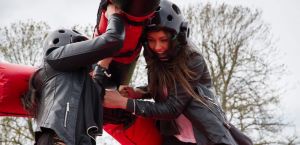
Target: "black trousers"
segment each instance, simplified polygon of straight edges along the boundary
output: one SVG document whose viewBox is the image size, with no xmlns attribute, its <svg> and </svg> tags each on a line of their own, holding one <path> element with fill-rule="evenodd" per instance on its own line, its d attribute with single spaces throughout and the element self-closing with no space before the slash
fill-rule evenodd
<svg viewBox="0 0 300 145">
<path fill-rule="evenodd" d="M 163 145 L 196 145 L 196 143 L 183 142 L 179 140 L 174 136 L 164 136 L 163 139 Z"/>
</svg>

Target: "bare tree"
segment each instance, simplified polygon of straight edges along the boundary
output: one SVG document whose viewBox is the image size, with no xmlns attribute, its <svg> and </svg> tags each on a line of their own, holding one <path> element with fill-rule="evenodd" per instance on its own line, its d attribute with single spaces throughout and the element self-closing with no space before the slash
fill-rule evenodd
<svg viewBox="0 0 300 145">
<path fill-rule="evenodd" d="M 287 125 L 279 116 L 281 112 L 278 108 L 281 99 L 279 99 L 282 89 L 274 85 L 274 82 L 278 80 L 285 71 L 285 66 L 278 61 L 278 50 L 275 46 L 275 41 L 271 34 L 269 25 L 262 21 L 261 16 L 262 12 L 256 9 L 252 9 L 241 6 L 231 6 L 224 4 L 217 4 L 213 5 L 209 3 L 205 5 L 198 5 L 190 6 L 184 9 L 184 14 L 190 23 L 191 31 L 191 37 L 205 57 L 209 67 L 213 82 L 217 95 L 221 96 L 221 104 L 227 115 L 230 121 L 237 125 L 244 132 L 251 135 L 256 144 L 278 144 L 282 139 L 281 129 Z M 295 137 L 290 140 L 294 141 Z"/>
<path fill-rule="evenodd" d="M 29 20 L 28 21 L 13 23 L 9 26 L 0 27 L 0 54 L 5 58 L 3 59 L 12 63 L 23 64 L 29 65 L 36 66 L 41 63 L 42 49 L 43 41 L 46 36 L 47 31 L 51 28 L 44 22 L 36 22 Z M 5 145 L 28 144 L 33 144 L 34 136 L 34 132 L 33 130 L 34 126 L 33 119 L 29 118 L 11 117 L 1 117 L 0 120 L 1 143 L 4 143 Z"/>
<path fill-rule="evenodd" d="M 1 33 L 0 38 L 0 53 L 2 53 L 4 57 L 4 59 L 10 62 L 14 63 L 30 65 L 34 66 L 41 62 L 41 55 L 42 51 L 43 41 L 46 36 L 46 34 L 50 27 L 44 22 L 36 22 L 29 20 L 25 22 L 20 21 L 16 23 L 12 23 L 9 27 L 3 27 L 0 29 Z"/>
</svg>

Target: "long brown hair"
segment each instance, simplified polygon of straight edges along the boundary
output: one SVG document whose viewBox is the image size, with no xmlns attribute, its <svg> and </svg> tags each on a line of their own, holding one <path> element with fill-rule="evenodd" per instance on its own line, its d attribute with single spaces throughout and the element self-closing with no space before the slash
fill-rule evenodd
<svg viewBox="0 0 300 145">
<path fill-rule="evenodd" d="M 29 82 L 29 86 L 28 90 L 21 98 L 22 104 L 25 110 L 29 112 L 28 113 L 34 117 L 36 117 L 39 104 L 40 100 L 40 96 L 39 91 L 40 91 L 35 85 L 35 80 L 38 73 L 41 69 L 41 68 L 34 72 L 30 78 Z"/>
<path fill-rule="evenodd" d="M 156 101 L 157 99 L 162 100 L 166 99 L 166 94 L 164 94 L 164 90 L 165 88 L 169 91 L 173 89 L 176 89 L 176 85 L 179 85 L 183 87 L 183 88 L 187 93 L 187 94 L 191 96 L 197 100 L 203 103 L 203 97 L 199 96 L 194 90 L 193 86 L 189 82 L 195 80 L 197 74 L 191 70 L 192 69 L 188 67 L 188 62 L 192 59 L 191 55 L 197 55 L 197 52 L 191 48 L 191 46 L 187 44 L 181 45 L 180 44 L 176 46 L 172 45 L 171 45 L 169 49 L 172 49 L 172 47 L 180 47 L 179 50 L 178 55 L 174 58 L 168 61 L 161 61 L 157 59 L 146 58 L 148 75 L 148 83 L 149 91 Z M 180 84 L 175 84 L 178 83 Z"/>
</svg>

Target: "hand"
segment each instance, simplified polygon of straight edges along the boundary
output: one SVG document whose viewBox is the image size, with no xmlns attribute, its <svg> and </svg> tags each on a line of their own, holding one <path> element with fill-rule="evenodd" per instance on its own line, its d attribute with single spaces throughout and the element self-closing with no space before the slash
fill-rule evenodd
<svg viewBox="0 0 300 145">
<path fill-rule="evenodd" d="M 115 108 L 126 109 L 127 105 L 128 98 L 122 96 L 118 91 L 114 90 L 106 90 L 106 92 L 104 98 L 103 106 L 109 108 Z"/>
<path fill-rule="evenodd" d="M 97 65 L 93 71 L 93 74 L 92 75 L 94 80 L 100 85 L 104 87 L 106 87 L 108 83 L 109 79 L 109 78 L 111 75 L 108 70 L 99 65 Z"/>
<path fill-rule="evenodd" d="M 112 4 L 108 4 L 107 7 L 105 14 L 105 17 L 108 19 L 112 14 L 117 13 L 121 13 L 121 9 L 120 9 L 114 5 Z"/>
<path fill-rule="evenodd" d="M 107 57 L 109 58 L 105 58 L 99 61 L 98 62 L 97 64 L 106 69 L 108 69 L 110 64 L 113 59 L 113 57 Z"/>
<path fill-rule="evenodd" d="M 130 86 L 124 85 L 120 85 L 119 87 L 119 91 L 121 95 L 127 98 L 134 98 L 132 99 L 142 98 L 142 94 L 145 93 L 139 89 L 134 88 Z"/>
</svg>

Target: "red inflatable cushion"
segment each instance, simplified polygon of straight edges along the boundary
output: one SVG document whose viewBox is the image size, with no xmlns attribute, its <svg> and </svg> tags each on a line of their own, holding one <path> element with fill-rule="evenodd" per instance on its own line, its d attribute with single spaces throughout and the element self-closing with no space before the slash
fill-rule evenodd
<svg viewBox="0 0 300 145">
<path fill-rule="evenodd" d="M 30 66 L 8 63 L 0 62 L 0 116 L 13 116 L 28 117 L 29 115 L 24 109 L 22 106 L 21 99 L 20 97 L 28 90 L 28 84 L 31 74 L 36 70 L 34 67 Z"/>
<path fill-rule="evenodd" d="M 113 124 L 104 125 L 104 130 L 108 133 L 114 138 L 122 145 L 158 145 L 162 144 L 162 138 L 158 130 L 155 125 L 155 121 L 149 118 L 137 117 L 134 123 L 134 124 L 127 129 L 123 130 L 123 125 L 111 125 Z"/>
</svg>

